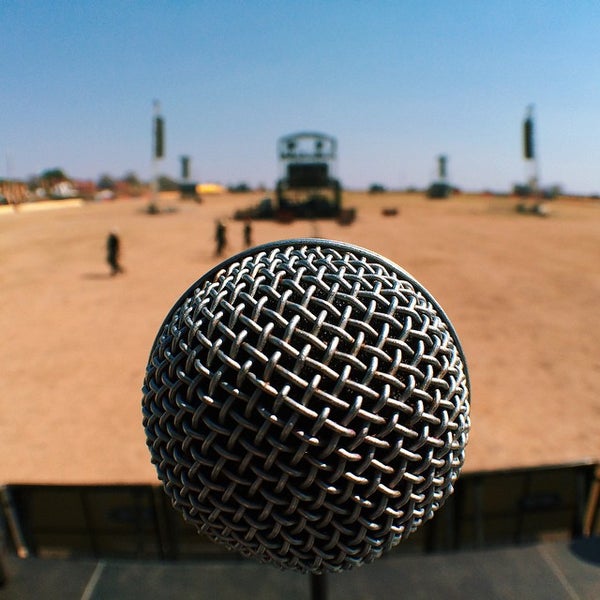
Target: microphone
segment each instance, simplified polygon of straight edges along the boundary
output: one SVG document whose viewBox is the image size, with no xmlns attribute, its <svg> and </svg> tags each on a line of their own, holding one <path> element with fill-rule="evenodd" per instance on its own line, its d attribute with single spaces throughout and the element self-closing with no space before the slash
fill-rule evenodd
<svg viewBox="0 0 600 600">
<path fill-rule="evenodd" d="M 314 574 L 343 571 L 375 560 L 429 520 L 452 492 L 461 469 L 470 428 L 470 386 L 465 356 L 452 324 L 432 295 L 414 278 L 391 261 L 371 251 L 343 242 L 314 239 L 293 239 L 257 246 L 225 260 L 194 283 L 173 306 L 158 332 L 149 357 L 143 388 L 142 411 L 147 444 L 158 475 L 174 507 L 203 534 L 241 554 L 284 568 Z"/>
</svg>

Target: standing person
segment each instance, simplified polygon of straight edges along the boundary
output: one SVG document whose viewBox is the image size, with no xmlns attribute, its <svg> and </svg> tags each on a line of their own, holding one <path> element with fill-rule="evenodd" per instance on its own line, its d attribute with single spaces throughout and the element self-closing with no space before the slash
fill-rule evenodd
<svg viewBox="0 0 600 600">
<path fill-rule="evenodd" d="M 106 241 L 107 253 L 107 261 L 111 268 L 111 277 L 119 273 L 123 273 L 123 268 L 119 265 L 120 249 L 120 240 L 117 229 L 112 229 L 109 234 Z"/>
<path fill-rule="evenodd" d="M 244 246 L 247 248 L 251 246 L 252 244 L 252 227 L 251 222 L 248 218 L 245 223 L 243 232 L 244 242 Z"/>
<path fill-rule="evenodd" d="M 224 223 L 220 220 L 217 221 L 215 237 L 216 241 L 216 255 L 221 256 L 226 246 L 226 227 Z"/>
</svg>

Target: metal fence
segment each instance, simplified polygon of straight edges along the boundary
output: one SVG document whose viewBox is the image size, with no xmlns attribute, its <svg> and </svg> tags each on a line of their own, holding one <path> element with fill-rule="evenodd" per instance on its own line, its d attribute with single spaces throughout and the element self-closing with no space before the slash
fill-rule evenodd
<svg viewBox="0 0 600 600">
<path fill-rule="evenodd" d="M 62 557 L 185 559 L 239 558 L 201 535 L 174 510 L 160 487 L 148 485 L 5 485 L 0 490 L 2 525 L 8 549 L 19 556 Z M 454 493 L 432 519 L 392 552 L 425 553 L 525 544 L 542 541 L 559 541 L 600 534 L 598 507 L 600 495 L 600 467 L 596 462 L 585 461 L 568 464 L 496 471 L 463 473 Z"/>
</svg>

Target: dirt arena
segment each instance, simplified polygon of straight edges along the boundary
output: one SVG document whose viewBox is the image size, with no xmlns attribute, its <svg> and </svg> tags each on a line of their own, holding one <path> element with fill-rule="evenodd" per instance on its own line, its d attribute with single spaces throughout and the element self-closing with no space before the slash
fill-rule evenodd
<svg viewBox="0 0 600 600">
<path fill-rule="evenodd" d="M 260 194 L 206 196 L 200 204 L 161 197 L 161 207 L 176 209 L 153 217 L 144 213 L 145 199 L 76 205 L 55 203 L 52 209 L 0 213 L 0 326 L 3 338 L 0 348 L 0 483 L 155 483 L 141 423 L 140 390 L 150 347 L 162 320 L 177 298 L 218 260 L 214 257 L 214 219 L 230 217 L 235 209 L 257 203 Z M 544 218 L 516 213 L 514 199 L 462 196 L 445 201 L 429 201 L 421 195 L 345 193 L 344 204 L 358 208 L 358 219 L 349 227 L 330 222 L 254 223 L 255 244 L 278 239 L 315 236 L 351 242 L 385 255 L 411 273 L 436 297 L 455 325 L 467 355 L 472 382 L 472 430 L 465 467 L 470 470 L 559 463 L 585 458 L 600 459 L 600 317 L 600 202 L 592 200 L 561 199 L 548 205 L 550 215 Z M 105 238 L 112 226 L 120 230 L 126 274 L 111 278 L 105 259 Z M 228 220 L 228 255 L 242 249 L 242 223 Z M 397 208 L 397 216 L 382 216 L 383 208 Z"/>
</svg>

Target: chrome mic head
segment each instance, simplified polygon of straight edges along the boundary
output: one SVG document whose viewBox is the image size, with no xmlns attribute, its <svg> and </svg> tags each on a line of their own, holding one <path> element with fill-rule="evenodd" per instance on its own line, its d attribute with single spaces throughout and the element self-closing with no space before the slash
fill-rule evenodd
<svg viewBox="0 0 600 600">
<path fill-rule="evenodd" d="M 150 354 L 143 389 L 143 421 L 152 460 L 174 506 L 204 534 L 234 550 L 284 568 L 313 573 L 345 570 L 376 559 L 430 519 L 451 493 L 461 469 L 470 427 L 468 374 L 465 357 L 451 322 L 429 292 L 401 268 L 379 255 L 352 245 L 324 240 L 300 239 L 265 244 L 234 256 L 204 275 L 177 301 L 161 326 Z"/>
</svg>

